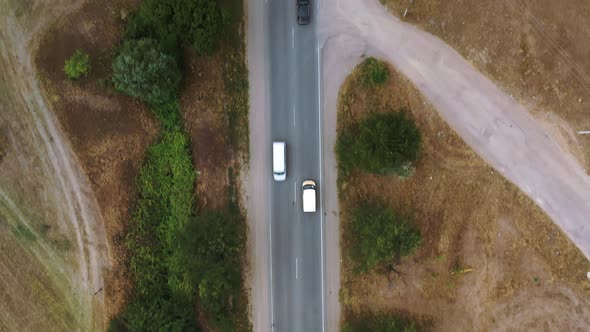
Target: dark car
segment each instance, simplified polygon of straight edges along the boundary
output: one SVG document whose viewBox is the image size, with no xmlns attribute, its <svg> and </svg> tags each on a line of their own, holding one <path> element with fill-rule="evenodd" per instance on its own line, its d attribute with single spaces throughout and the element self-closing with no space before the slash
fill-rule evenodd
<svg viewBox="0 0 590 332">
<path fill-rule="evenodd" d="M 306 25 L 310 23 L 310 14 L 311 8 L 309 0 L 297 0 L 297 6 L 298 24 L 302 25 Z"/>
</svg>

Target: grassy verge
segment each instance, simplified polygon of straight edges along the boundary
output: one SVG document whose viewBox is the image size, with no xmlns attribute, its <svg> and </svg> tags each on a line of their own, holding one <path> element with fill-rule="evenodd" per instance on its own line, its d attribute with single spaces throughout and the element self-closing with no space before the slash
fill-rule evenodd
<svg viewBox="0 0 590 332">
<path fill-rule="evenodd" d="M 235 152 L 242 155 L 243 161 L 247 161 L 249 156 L 249 135 L 248 116 L 249 92 L 248 73 L 245 58 L 245 45 L 242 31 L 244 31 L 244 5 L 242 0 L 219 0 L 220 5 L 229 17 L 229 22 L 223 29 L 224 42 L 223 51 L 226 53 L 223 71 L 223 79 L 225 100 L 224 103 L 224 111 L 228 128 L 228 136 L 231 147 Z"/>
<path fill-rule="evenodd" d="M 249 152 L 248 102 L 249 96 L 249 89 L 246 64 L 244 57 L 244 48 L 243 44 L 238 48 L 232 48 L 227 52 L 228 56 L 224 68 L 223 76 L 224 82 L 224 91 L 226 98 L 224 105 L 224 112 L 227 120 L 229 142 L 236 153 L 242 153 L 244 160 L 248 160 Z"/>
</svg>

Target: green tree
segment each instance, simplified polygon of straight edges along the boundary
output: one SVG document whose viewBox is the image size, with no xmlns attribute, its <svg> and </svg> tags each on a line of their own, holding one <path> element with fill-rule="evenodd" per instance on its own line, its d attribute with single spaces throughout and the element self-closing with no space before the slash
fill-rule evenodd
<svg viewBox="0 0 590 332">
<path fill-rule="evenodd" d="M 222 30 L 222 24 L 223 20 L 221 12 L 216 2 L 214 1 L 198 1 L 197 4 L 192 13 L 191 30 L 191 44 L 199 53 L 211 54 L 215 49 L 216 44 Z"/>
<path fill-rule="evenodd" d="M 85 53 L 80 50 L 76 50 L 74 54 L 66 61 L 64 67 L 64 71 L 70 79 L 77 79 L 84 75 L 85 76 L 87 75 L 90 69 L 90 64 L 89 55 Z"/>
<path fill-rule="evenodd" d="M 189 273 L 198 285 L 199 300 L 204 309 L 214 320 L 217 326 L 221 327 L 223 331 L 234 331 L 235 327 L 232 317 L 236 314 L 237 308 L 232 306 L 232 299 L 236 300 L 240 293 L 242 281 L 241 276 L 241 254 L 244 249 L 245 235 L 244 221 L 230 213 L 218 210 L 205 210 L 197 218 L 196 222 L 189 225 L 184 233 L 185 237 L 181 244 L 186 260 L 184 264 L 188 269 Z"/>
<path fill-rule="evenodd" d="M 360 80 L 361 84 L 365 87 L 369 87 L 383 85 L 388 81 L 390 74 L 389 70 L 386 63 L 371 57 L 363 61 L 360 65 Z"/>
<path fill-rule="evenodd" d="M 178 47 L 179 42 L 194 46 L 199 53 L 206 54 L 211 54 L 214 50 L 222 31 L 223 21 L 222 11 L 214 0 L 170 0 L 166 1 L 156 0 L 144 0 L 138 12 L 132 19 L 127 28 L 127 34 L 129 38 L 153 38 L 158 40 L 168 52 Z"/>
<path fill-rule="evenodd" d="M 157 42 L 151 39 L 142 39 L 138 40 L 131 40 L 124 43 L 113 63 L 113 82 L 117 90 L 118 90 L 153 105 L 164 103 L 171 101 L 175 96 L 178 85 L 181 79 L 181 74 L 174 58 L 161 52 Z"/>
<path fill-rule="evenodd" d="M 353 211 L 350 225 L 347 232 L 350 242 L 349 254 L 355 263 L 357 272 L 364 272 L 368 270 L 373 269 L 385 263 L 390 262 L 399 257 L 411 254 L 421 243 L 421 236 L 419 231 L 410 225 L 406 217 L 390 209 L 372 205 L 367 203 L 363 203 Z"/>
<path fill-rule="evenodd" d="M 370 173 L 385 174 L 395 174 L 402 177 L 406 177 L 412 174 L 411 163 L 417 159 L 421 144 L 421 138 L 419 130 L 413 121 L 407 115 L 405 111 L 375 114 L 360 122 L 344 129 L 338 137 L 336 148 L 337 155 L 341 169 L 346 173 L 354 168 Z"/>
</svg>

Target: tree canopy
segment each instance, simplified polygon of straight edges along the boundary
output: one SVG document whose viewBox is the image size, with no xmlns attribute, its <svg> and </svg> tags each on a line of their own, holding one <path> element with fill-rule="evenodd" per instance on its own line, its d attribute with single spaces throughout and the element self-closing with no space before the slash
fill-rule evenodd
<svg viewBox="0 0 590 332">
<path fill-rule="evenodd" d="M 236 330 L 235 321 L 230 317 L 235 317 L 235 313 L 238 309 L 232 303 L 237 301 L 241 287 L 241 253 L 244 248 L 244 222 L 238 214 L 216 210 L 205 210 L 197 217 L 196 222 L 190 224 L 184 233 L 185 237 L 181 241 L 181 246 L 185 254 L 185 265 L 194 279 L 194 283 L 198 285 L 198 294 L 201 305 L 212 317 L 217 325 L 225 331 Z"/>
<path fill-rule="evenodd" d="M 215 0 L 170 0 L 166 1 L 156 0 L 144 0 L 139 10 L 128 25 L 127 32 L 128 38 L 152 38 L 161 42 L 165 50 L 172 52 L 179 43 L 193 46 L 200 54 L 211 54 L 214 50 L 223 26 L 223 15 Z"/>
<path fill-rule="evenodd" d="M 162 52 L 157 42 L 152 39 L 142 39 L 138 40 L 130 40 L 125 42 L 114 60 L 112 65 L 113 71 L 113 75 L 112 79 L 116 89 L 129 95 L 153 105 L 168 102 L 174 98 L 179 83 L 181 79 L 181 74 L 174 58 Z"/>
<path fill-rule="evenodd" d="M 344 129 L 339 136 L 337 143 L 336 150 L 340 165 L 345 171 L 355 168 L 365 172 L 381 174 L 393 174 L 405 176 L 412 162 L 416 160 L 420 151 L 421 139 L 419 130 L 413 121 L 407 115 L 405 111 L 374 114 L 362 121 Z"/>
<path fill-rule="evenodd" d="M 390 209 L 364 203 L 352 211 L 352 219 L 347 234 L 354 234 L 354 241 L 350 241 L 350 248 L 349 254 L 355 263 L 357 272 L 363 272 L 377 267 L 385 263 L 390 262 L 397 257 L 411 254 L 421 244 L 421 236 L 419 231 L 410 225 L 408 218 Z"/>
</svg>

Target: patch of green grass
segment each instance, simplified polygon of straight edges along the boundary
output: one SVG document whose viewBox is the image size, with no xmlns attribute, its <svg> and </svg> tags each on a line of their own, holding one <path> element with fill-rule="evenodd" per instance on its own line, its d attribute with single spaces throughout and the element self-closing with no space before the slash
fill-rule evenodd
<svg viewBox="0 0 590 332">
<path fill-rule="evenodd" d="M 26 226 L 20 223 L 19 223 L 14 227 L 12 229 L 13 235 L 18 238 L 26 241 L 31 242 L 37 241 L 37 238 L 35 234 Z"/>
<path fill-rule="evenodd" d="M 371 57 L 369 57 L 359 64 L 360 70 L 360 74 L 359 81 L 364 88 L 370 88 L 384 85 L 389 80 L 390 74 L 389 69 L 386 63 Z"/>
</svg>

